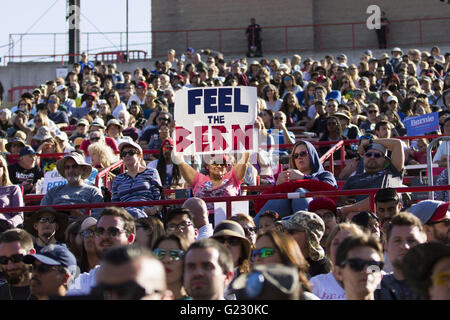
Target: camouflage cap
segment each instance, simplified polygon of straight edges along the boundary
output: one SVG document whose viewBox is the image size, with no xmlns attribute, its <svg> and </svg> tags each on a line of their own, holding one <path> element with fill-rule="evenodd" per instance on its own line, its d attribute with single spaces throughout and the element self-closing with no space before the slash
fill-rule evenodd
<svg viewBox="0 0 450 320">
<path fill-rule="evenodd" d="M 320 260 L 325 257 L 324 249 L 321 247 L 320 242 L 324 234 L 325 226 L 323 220 L 316 213 L 305 211 L 298 211 L 280 222 L 285 229 L 291 230 L 294 229 L 304 229 L 306 232 L 307 239 L 309 247 L 309 255 L 312 260 L 316 261 Z"/>
</svg>

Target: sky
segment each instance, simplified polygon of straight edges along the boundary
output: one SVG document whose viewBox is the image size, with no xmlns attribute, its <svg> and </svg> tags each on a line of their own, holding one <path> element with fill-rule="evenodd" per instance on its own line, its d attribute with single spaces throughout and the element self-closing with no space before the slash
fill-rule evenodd
<svg viewBox="0 0 450 320">
<path fill-rule="evenodd" d="M 33 35 L 24 36 L 21 45 L 19 36 L 15 37 L 14 55 L 19 55 L 22 49 L 22 55 L 31 54 L 62 54 L 68 52 L 68 24 L 65 19 L 67 10 L 66 5 L 67 0 L 18 0 L 6 1 L 2 0 L 2 17 L 0 23 L 0 54 L 3 60 L 4 55 L 9 55 L 9 34 L 18 33 L 64 33 L 56 36 L 50 35 Z M 81 0 L 81 21 L 80 26 L 81 32 L 100 32 L 96 35 L 90 33 L 88 42 L 88 35 L 81 35 L 81 47 L 82 51 L 96 52 L 107 51 L 126 50 L 126 0 Z M 129 0 L 129 49 L 140 49 L 149 52 L 151 38 L 149 33 L 131 34 L 132 31 L 150 31 L 151 25 L 151 0 Z M 122 48 L 119 34 L 104 34 L 108 32 L 122 32 Z"/>
</svg>

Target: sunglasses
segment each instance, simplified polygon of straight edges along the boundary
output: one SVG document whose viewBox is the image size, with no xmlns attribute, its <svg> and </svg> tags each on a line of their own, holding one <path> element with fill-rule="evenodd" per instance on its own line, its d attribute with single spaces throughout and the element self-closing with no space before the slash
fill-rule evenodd
<svg viewBox="0 0 450 320">
<path fill-rule="evenodd" d="M 172 249 L 168 251 L 164 250 L 166 249 L 160 249 L 158 248 L 153 250 L 154 253 L 159 260 L 163 260 L 168 254 L 170 261 L 179 261 L 183 256 L 185 251 L 181 250 Z"/>
<path fill-rule="evenodd" d="M 368 113 L 370 114 L 377 113 L 377 111 L 375 110 L 369 110 Z"/>
<path fill-rule="evenodd" d="M 372 156 L 377 159 L 383 156 L 379 153 L 373 152 L 368 152 L 364 155 L 366 156 L 364 157 L 371 158 Z"/>
<path fill-rule="evenodd" d="M 272 119 L 277 120 L 284 120 L 284 118 L 282 117 L 275 117 Z"/>
<path fill-rule="evenodd" d="M 439 221 L 429 222 L 428 225 L 435 225 L 440 223 L 444 223 L 445 227 L 449 227 L 450 225 L 450 219 L 446 219 Z"/>
<path fill-rule="evenodd" d="M 100 237 L 104 235 L 105 233 L 105 232 L 111 237 L 117 237 L 118 235 L 127 232 L 124 230 L 122 230 L 115 227 L 110 227 L 106 229 L 102 227 L 98 227 L 100 228 L 96 228 L 94 232 L 95 234 L 95 236 Z"/>
<path fill-rule="evenodd" d="M 240 239 L 236 237 L 214 237 L 214 239 L 223 244 L 224 244 L 228 243 L 230 246 L 236 247 L 234 246 L 239 246 L 241 243 L 241 239 Z"/>
<path fill-rule="evenodd" d="M 48 223 L 53 224 L 51 223 L 56 223 L 56 219 L 54 218 L 45 217 L 41 217 L 38 221 L 40 223 Z"/>
<path fill-rule="evenodd" d="M 438 273 L 433 275 L 432 278 L 433 284 L 437 286 L 444 286 L 449 283 L 450 279 L 450 271 L 443 271 L 445 272 Z"/>
<path fill-rule="evenodd" d="M 271 257 L 275 254 L 276 250 L 272 248 L 262 248 L 258 250 L 253 250 L 252 255 L 252 260 L 253 260 L 258 257 L 265 259 L 266 258 Z"/>
<path fill-rule="evenodd" d="M 33 272 L 43 273 L 47 273 L 55 269 L 55 266 L 53 266 L 45 264 L 41 264 L 37 265 L 33 265 L 32 268 Z"/>
<path fill-rule="evenodd" d="M 95 232 L 91 230 L 85 230 L 83 231 L 79 234 L 83 237 L 87 237 L 94 236 Z"/>
<path fill-rule="evenodd" d="M 306 151 L 302 151 L 298 153 L 293 153 L 292 156 L 293 159 L 302 158 L 307 157 L 308 156 L 308 152 Z"/>
<path fill-rule="evenodd" d="M 138 151 L 133 149 L 132 150 L 124 151 L 120 153 L 121 158 L 125 158 L 128 154 L 129 156 L 133 156 L 139 153 L 138 152 Z"/>
<path fill-rule="evenodd" d="M 24 255 L 22 254 L 15 254 L 9 257 L 4 256 L 0 256 L 0 264 L 5 265 L 7 265 L 9 260 L 10 261 L 13 263 L 16 263 L 23 262 Z"/>
<path fill-rule="evenodd" d="M 161 121 L 165 121 L 169 122 L 171 120 L 168 118 L 159 118 L 157 119 Z"/>
<path fill-rule="evenodd" d="M 127 282 L 113 285 L 111 284 L 100 283 L 92 289 L 93 295 L 100 295 L 105 297 L 105 299 L 109 298 L 112 292 L 113 293 L 122 299 L 131 300 L 139 300 L 147 294 L 146 289 L 141 286 L 134 281 L 129 281 Z M 153 293 L 157 293 L 156 289 Z"/>
<path fill-rule="evenodd" d="M 247 227 L 249 228 L 244 228 L 245 235 L 248 237 L 249 236 L 253 233 L 253 234 L 257 232 L 257 228 L 255 227 Z"/>
<path fill-rule="evenodd" d="M 376 266 L 380 272 L 384 267 L 384 262 L 371 260 L 365 260 L 358 258 L 353 258 L 351 259 L 347 259 L 343 261 L 340 265 L 341 268 L 343 268 L 348 264 L 351 269 L 356 272 L 360 272 L 361 271 L 366 267 Z M 374 270 L 376 269 L 371 269 Z"/>
<path fill-rule="evenodd" d="M 94 138 L 90 138 L 91 143 L 92 142 L 96 142 L 100 140 L 102 138 L 98 137 L 92 137 Z"/>
<path fill-rule="evenodd" d="M 222 163 L 212 162 L 211 165 L 216 166 L 220 166 L 225 167 L 229 164 L 225 163 Z"/>
<path fill-rule="evenodd" d="M 66 170 L 75 169 L 79 168 L 79 165 L 78 164 L 75 164 L 71 165 L 65 165 L 64 168 Z"/>
</svg>

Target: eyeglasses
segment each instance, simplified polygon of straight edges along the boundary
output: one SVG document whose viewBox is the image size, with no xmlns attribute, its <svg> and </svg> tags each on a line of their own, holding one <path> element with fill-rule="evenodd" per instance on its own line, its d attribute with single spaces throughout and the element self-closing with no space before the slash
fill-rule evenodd
<svg viewBox="0 0 450 320">
<path fill-rule="evenodd" d="M 0 256 L 0 264 L 5 265 L 7 265 L 9 260 L 10 261 L 13 263 L 16 263 L 23 262 L 24 255 L 22 254 L 15 254 L 9 257 L 4 256 Z"/>
<path fill-rule="evenodd" d="M 363 270 L 366 266 L 369 267 L 374 267 L 376 268 L 371 268 L 372 272 L 379 271 L 381 271 L 384 267 L 384 262 L 380 261 L 369 260 L 365 260 L 358 258 L 353 258 L 351 259 L 347 259 L 343 261 L 340 265 L 341 268 L 343 268 L 348 264 L 351 269 L 356 272 L 359 272 Z"/>
<path fill-rule="evenodd" d="M 239 246 L 241 243 L 241 239 L 240 239 L 236 237 L 214 237 L 214 239 L 223 244 L 224 244 L 228 243 L 229 245 L 234 247 L 235 246 Z"/>
<path fill-rule="evenodd" d="M 432 278 L 433 284 L 437 286 L 444 286 L 448 284 L 450 280 L 450 271 L 443 271 L 445 272 L 438 273 L 433 275 Z"/>
<path fill-rule="evenodd" d="M 292 156 L 293 159 L 302 158 L 307 157 L 308 155 L 308 151 L 302 151 L 298 153 L 293 153 Z"/>
<path fill-rule="evenodd" d="M 127 155 L 132 156 L 136 155 L 137 153 L 138 155 L 138 151 L 136 150 L 132 149 L 130 150 L 121 152 L 120 154 L 121 158 L 125 158 Z"/>
<path fill-rule="evenodd" d="M 163 260 L 168 254 L 170 261 L 179 261 L 183 256 L 185 251 L 181 250 L 172 249 L 168 251 L 164 250 L 166 249 L 160 249 L 158 248 L 153 250 L 154 253 L 159 260 Z"/>
<path fill-rule="evenodd" d="M 72 165 L 65 165 L 64 168 L 66 170 L 74 169 L 78 169 L 79 167 L 79 165 L 78 164 L 74 164 Z"/>
<path fill-rule="evenodd" d="M 32 268 L 33 272 L 43 273 L 47 273 L 53 270 L 55 270 L 55 266 L 53 266 L 45 264 L 40 264 L 38 265 L 33 265 Z"/>
<path fill-rule="evenodd" d="M 111 237 L 116 237 L 120 234 L 124 233 L 127 231 L 114 227 L 110 227 L 105 230 L 105 228 L 101 227 L 99 227 L 94 230 L 95 236 L 100 237 L 104 235 L 105 233 L 105 232 Z"/>
<path fill-rule="evenodd" d="M 367 152 L 365 155 L 365 157 L 370 158 L 373 156 L 373 157 L 377 159 L 383 156 L 379 153 L 375 152 Z"/>
<path fill-rule="evenodd" d="M 98 137 L 94 137 L 90 138 L 91 143 L 92 142 L 96 142 L 100 140 L 102 138 Z"/>
<path fill-rule="evenodd" d="M 269 248 L 265 247 L 267 248 L 262 248 L 258 250 L 253 250 L 252 255 L 252 260 L 253 260 L 258 257 L 262 258 L 263 259 L 270 257 L 272 257 L 276 252 L 276 250 L 272 248 Z"/>
<path fill-rule="evenodd" d="M 450 219 L 445 219 L 443 220 L 431 222 L 428 223 L 428 225 L 435 225 L 440 223 L 444 223 L 445 227 L 449 227 L 450 225 Z"/>
<path fill-rule="evenodd" d="M 229 164 L 225 163 L 222 163 L 212 162 L 211 165 L 216 166 L 220 166 L 225 167 Z"/>
<path fill-rule="evenodd" d="M 169 231 L 175 231 L 179 229 L 179 228 L 184 230 L 185 229 L 192 225 L 192 223 L 190 222 L 181 222 L 183 223 L 176 225 L 178 224 L 168 224 L 166 228 L 168 232 Z"/>
<path fill-rule="evenodd" d="M 370 114 L 377 113 L 377 110 L 368 110 L 369 115 Z"/>
<path fill-rule="evenodd" d="M 277 120 L 284 120 L 284 118 L 282 117 L 275 117 L 272 119 Z"/>
<path fill-rule="evenodd" d="M 92 289 L 92 295 L 100 295 L 108 299 L 111 295 L 113 293 L 118 297 L 122 299 L 131 300 L 139 300 L 147 294 L 161 293 L 159 291 L 155 290 L 150 293 L 146 291 L 146 289 L 141 286 L 134 281 L 129 281 L 127 282 L 113 285 L 111 284 L 100 283 Z"/>
<path fill-rule="evenodd" d="M 171 120 L 168 118 L 159 118 L 157 119 L 161 121 L 165 121 L 169 122 Z"/>
<path fill-rule="evenodd" d="M 40 223 L 49 223 L 51 224 L 56 223 L 56 219 L 54 218 L 45 217 L 41 217 L 38 221 Z"/>
<path fill-rule="evenodd" d="M 83 237 L 89 237 L 94 236 L 95 232 L 91 230 L 85 230 L 83 231 L 79 234 Z"/>
</svg>

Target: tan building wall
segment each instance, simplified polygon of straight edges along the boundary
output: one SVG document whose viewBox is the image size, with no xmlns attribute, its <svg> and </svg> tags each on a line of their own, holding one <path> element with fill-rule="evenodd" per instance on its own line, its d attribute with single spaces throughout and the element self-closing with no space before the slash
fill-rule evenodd
<svg viewBox="0 0 450 320">
<path fill-rule="evenodd" d="M 154 56 L 165 56 L 168 49 L 173 48 L 179 53 L 185 50 L 186 45 L 198 49 L 210 48 L 229 54 L 245 54 L 247 47 L 245 31 L 251 17 L 255 17 L 257 22 L 263 27 L 263 52 L 268 53 L 285 52 L 287 46 L 290 52 L 294 51 L 343 48 L 377 48 L 376 31 L 367 29 L 365 22 L 368 16 L 365 9 L 372 4 L 379 5 L 386 13 L 389 20 L 411 19 L 413 21 L 390 23 L 390 43 L 394 46 L 420 45 L 420 25 L 417 19 L 422 18 L 450 17 L 450 4 L 436 0 L 307 0 L 234 0 L 219 1 L 211 0 L 152 0 L 152 9 L 153 51 Z M 450 19 L 422 21 L 422 44 L 449 43 Z M 362 22 L 362 24 L 346 25 L 316 26 L 320 24 L 343 23 L 347 22 Z M 276 28 L 269 28 L 269 26 L 285 26 L 308 25 L 304 27 Z M 199 30 L 203 31 L 187 32 L 159 32 L 157 31 L 190 30 Z M 216 30 L 206 31 L 206 29 L 226 28 L 220 32 Z"/>
</svg>

